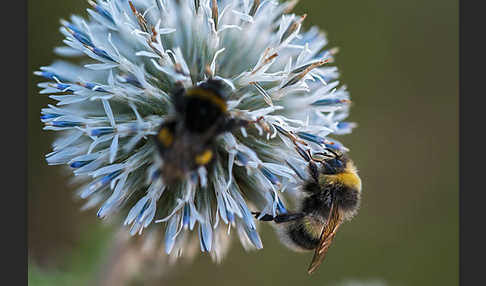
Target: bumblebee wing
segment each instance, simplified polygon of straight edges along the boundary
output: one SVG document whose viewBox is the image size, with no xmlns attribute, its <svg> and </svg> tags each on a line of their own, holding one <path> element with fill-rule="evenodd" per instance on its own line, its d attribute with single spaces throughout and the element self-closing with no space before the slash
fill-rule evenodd
<svg viewBox="0 0 486 286">
<path fill-rule="evenodd" d="M 338 206 L 333 203 L 331 206 L 330 214 L 326 225 L 321 233 L 320 240 L 319 244 L 314 253 L 314 255 L 310 265 L 308 269 L 308 273 L 311 274 L 317 269 L 324 259 L 327 252 L 337 231 L 342 222 L 342 218 Z"/>
</svg>

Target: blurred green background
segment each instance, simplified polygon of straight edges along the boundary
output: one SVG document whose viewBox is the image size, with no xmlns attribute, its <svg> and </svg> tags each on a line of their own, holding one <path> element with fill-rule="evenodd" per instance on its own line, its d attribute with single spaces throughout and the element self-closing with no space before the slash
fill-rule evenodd
<svg viewBox="0 0 486 286">
<path fill-rule="evenodd" d="M 246 253 L 237 241 L 233 243 L 230 252 L 221 265 L 212 264 L 209 257 L 201 255 L 191 264 L 181 264 L 162 280 L 150 285 L 264 285 L 355 285 L 346 281 L 362 281 L 366 285 L 458 285 L 458 19 L 458 0 L 402 1 L 373 0 L 365 1 L 337 1 L 303 0 L 294 11 L 299 14 L 307 13 L 306 26 L 317 25 L 329 34 L 330 46 L 340 47 L 336 62 L 342 73 L 342 82 L 348 86 L 353 102 L 350 119 L 360 124 L 353 134 L 338 138 L 353 150 L 349 153 L 358 165 L 363 182 L 363 200 L 359 215 L 341 228 L 325 262 L 315 274 L 309 277 L 305 271 L 312 255 L 291 252 L 282 246 L 269 226 L 262 227 L 263 250 Z M 74 200 L 73 190 L 68 184 L 69 175 L 60 168 L 47 166 L 43 156 L 50 151 L 53 133 L 43 132 L 39 121 L 40 109 L 49 102 L 46 96 L 37 95 L 39 78 L 34 77 L 31 72 L 54 61 L 53 47 L 61 45 L 62 37 L 58 30 L 60 18 L 67 18 L 72 14 L 86 15 L 87 2 L 83 1 L 50 0 L 46 1 L 29 1 L 29 91 L 28 98 L 29 130 L 28 171 L 28 215 L 29 285 L 89 285 L 97 275 L 107 248 L 113 244 L 112 227 L 99 221 L 94 211 L 80 212 L 81 202 Z M 130 285 L 149 285 L 139 278 Z"/>
</svg>

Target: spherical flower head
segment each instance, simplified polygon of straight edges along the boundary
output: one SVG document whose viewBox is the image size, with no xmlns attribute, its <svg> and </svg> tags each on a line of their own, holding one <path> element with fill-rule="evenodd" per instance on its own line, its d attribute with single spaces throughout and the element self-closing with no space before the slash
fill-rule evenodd
<svg viewBox="0 0 486 286">
<path fill-rule="evenodd" d="M 297 1 L 288 2 L 249 0 L 162 0 L 108 0 L 94 2 L 90 0 L 89 19 L 73 16 L 67 21 L 61 20 L 65 46 L 56 48 L 56 53 L 67 59 L 42 68 L 36 74 L 49 80 L 39 84 L 42 93 L 58 102 L 43 109 L 41 118 L 46 130 L 59 131 L 60 137 L 53 143 L 53 152 L 46 156 L 50 165 L 66 164 L 85 185 L 79 191 L 79 196 L 87 200 L 85 208 L 99 205 L 98 216 L 104 218 L 124 211 L 128 212 L 124 223 L 132 234 L 141 234 L 145 228 L 163 230 L 165 251 L 174 256 L 188 255 L 197 243 L 203 252 L 208 252 L 219 261 L 227 248 L 232 227 L 245 248 L 263 248 L 252 211 L 273 215 L 286 212 L 284 192 L 305 177 L 305 156 L 315 148 L 347 149 L 328 135 L 350 133 L 353 123 L 341 122 L 348 116 L 349 98 L 344 86 L 339 86 L 337 69 L 331 66 L 334 50 L 323 49 L 327 42 L 324 34 L 314 27 L 304 33 L 300 30 L 305 16 L 289 14 Z M 210 80 L 221 82 L 226 92 L 226 111 L 228 118 L 245 124 L 216 135 L 212 146 L 215 153 L 211 162 L 190 170 L 174 183 L 167 183 L 159 171 L 168 163 L 158 150 L 156 138 L 161 126 L 170 120 L 181 120 L 176 114 L 173 91 L 177 87 L 187 90 Z"/>
</svg>

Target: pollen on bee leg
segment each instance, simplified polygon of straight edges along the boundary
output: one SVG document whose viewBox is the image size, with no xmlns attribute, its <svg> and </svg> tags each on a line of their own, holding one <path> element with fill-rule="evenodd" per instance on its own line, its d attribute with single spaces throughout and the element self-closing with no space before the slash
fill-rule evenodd
<svg viewBox="0 0 486 286">
<path fill-rule="evenodd" d="M 208 163 L 212 159 L 213 153 L 210 149 L 206 150 L 202 153 L 196 156 L 195 160 L 198 165 L 204 165 Z"/>
<path fill-rule="evenodd" d="M 161 143 L 165 146 L 167 147 L 168 146 L 173 142 L 173 137 L 168 128 L 165 127 L 161 129 L 158 135 L 158 138 Z"/>
</svg>

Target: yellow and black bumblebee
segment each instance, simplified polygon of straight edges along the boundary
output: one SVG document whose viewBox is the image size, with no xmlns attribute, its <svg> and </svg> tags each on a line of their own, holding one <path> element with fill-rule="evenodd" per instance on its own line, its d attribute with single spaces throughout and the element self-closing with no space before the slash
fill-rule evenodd
<svg viewBox="0 0 486 286">
<path fill-rule="evenodd" d="M 177 179 L 183 179 L 185 175 L 201 166 L 205 166 L 211 163 L 215 155 L 214 142 L 217 136 L 238 126 L 245 125 L 246 121 L 231 118 L 227 111 L 226 94 L 223 82 L 219 80 L 210 79 L 187 90 L 180 85 L 174 89 L 171 95 L 175 108 L 175 114 L 162 123 L 155 137 L 155 141 L 164 162 L 161 173 L 166 183 L 170 183 Z"/>
<path fill-rule="evenodd" d="M 259 220 L 268 221 L 275 221 L 279 238 L 286 246 L 296 251 L 315 250 L 313 258 L 308 270 L 309 275 L 315 271 L 322 262 L 330 246 L 338 228 L 344 220 L 349 220 L 356 214 L 360 204 L 361 180 L 357 173 L 357 170 L 352 160 L 345 154 L 327 148 L 325 153 L 320 153 L 323 158 L 317 159 L 307 156 L 310 179 L 304 182 L 302 198 L 298 212 L 280 214 L 274 217 L 270 215 L 265 215 Z M 261 214 L 254 212 L 257 217 Z"/>
</svg>

